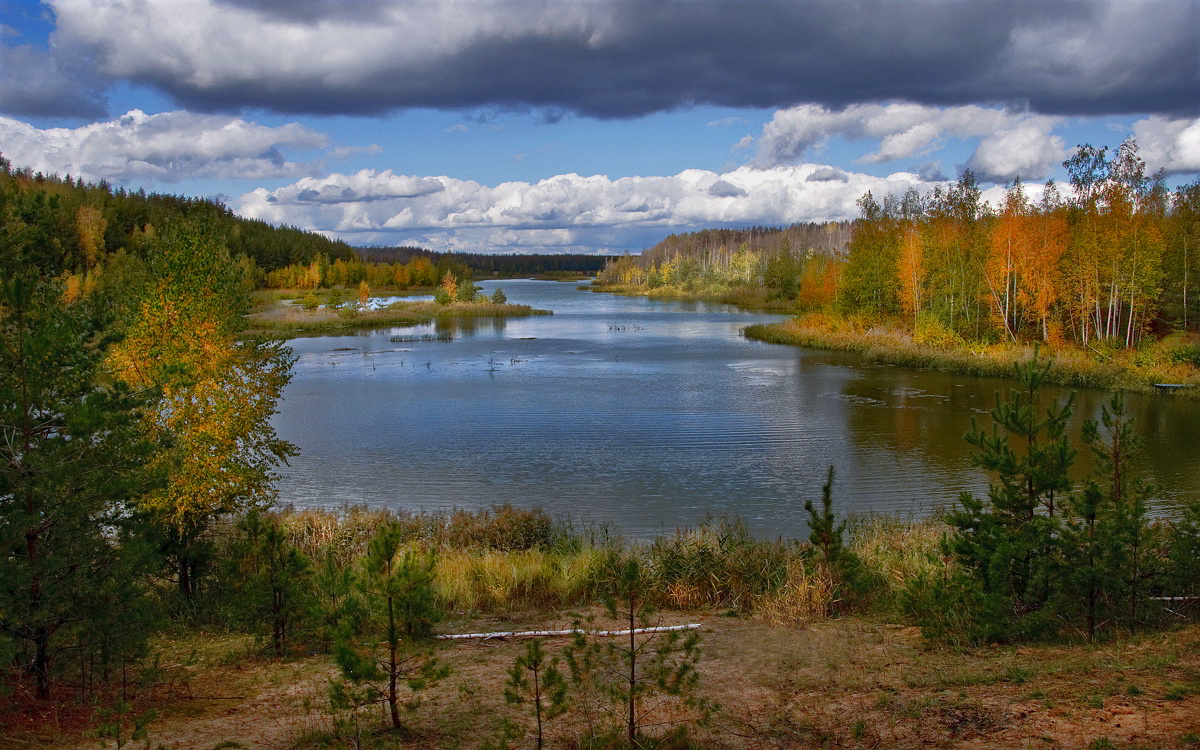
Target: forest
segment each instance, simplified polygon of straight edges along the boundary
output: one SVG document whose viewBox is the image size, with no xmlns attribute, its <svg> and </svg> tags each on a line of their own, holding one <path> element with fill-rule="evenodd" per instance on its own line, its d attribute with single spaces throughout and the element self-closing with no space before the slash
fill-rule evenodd
<svg viewBox="0 0 1200 750">
<path fill-rule="evenodd" d="M 1194 628 L 1175 640 L 1176 625 L 1200 615 L 1200 502 L 1184 503 L 1170 519 L 1154 514 L 1153 489 L 1137 478 L 1137 436 L 1119 395 L 1077 435 L 1066 434 L 1073 404 L 1046 401 L 1039 390 L 1049 370 L 1035 358 L 1011 370 L 1014 387 L 966 441 L 993 482 L 986 498 L 964 494 L 946 517 L 922 520 L 841 517 L 833 467 L 823 488 L 795 488 L 811 533 L 807 539 L 755 539 L 735 517 L 636 543 L 524 507 L 427 515 L 360 508 L 303 512 L 277 505 L 276 473 L 296 448 L 278 437 L 270 421 L 295 361 L 282 342 L 242 336 L 251 291 L 281 272 L 316 269 L 313 285 L 349 283 L 356 270 L 438 267 L 423 254 L 372 267 L 339 242 L 239 219 L 211 201 L 138 194 L 15 170 L 4 162 L 0 182 L 0 672 L 2 734 L 29 745 L 150 742 L 159 726 L 207 711 L 220 718 L 256 673 L 268 724 L 286 709 L 279 676 L 296 667 L 311 688 L 293 747 L 515 746 L 626 747 L 734 747 L 817 736 L 810 720 L 781 712 L 757 722 L 740 713 L 758 680 L 745 654 L 757 643 L 772 643 L 761 663 L 795 658 L 799 631 L 828 622 L 853 641 L 869 630 L 888 643 L 893 622 L 923 633 L 869 669 L 885 670 L 924 647 L 942 655 L 1000 644 L 1093 644 L 1138 638 L 1163 659 L 1140 672 L 1130 700 L 1195 701 Z M 648 267 L 622 257 L 605 270 L 642 283 L 756 285 L 792 304 L 847 306 L 880 314 L 948 316 L 945 326 L 1003 337 L 1100 336 L 1134 345 L 1162 327 L 1189 326 L 1187 275 L 1176 293 L 1165 260 L 1186 210 L 1187 187 L 1156 214 L 1138 204 L 1131 256 L 1142 260 L 1157 247 L 1156 295 L 1114 250 L 1107 296 L 1078 318 L 1060 298 L 1043 315 L 1021 292 L 1034 278 L 1013 249 L 1006 308 L 979 290 L 907 308 L 901 280 L 892 297 L 850 283 L 902 248 L 937 213 L 927 206 L 907 217 L 904 200 L 887 200 L 857 223 L 713 232 L 669 239 L 647 254 Z M 821 737 L 882 742 L 886 726 L 954 734 L 962 704 L 944 706 L 945 681 L 914 686 L 908 673 L 852 722 L 820 724 Z M 438 635 L 485 630 L 515 621 L 524 630 L 553 620 L 572 633 L 563 648 L 538 640 L 485 655 L 449 647 Z M 1002 260 L 1004 215 L 980 206 L 963 236 Z M 706 683 L 703 642 L 731 633 L 717 669 L 750 683 L 718 705 L 719 680 Z M 805 704 L 807 688 L 784 675 L 775 689 L 783 706 Z M 1093 476 L 1074 486 L 1068 472 L 1079 450 L 1095 455 Z M 947 707 L 946 721 L 887 703 L 904 690 L 915 705 Z M 643 626 L 698 619 L 704 630 L 635 632 Z M 1094 223 L 1107 228 L 1116 196 L 1097 198 Z M 992 681 L 1034 679 L 1037 659 Z M 1066 206 L 1063 217 L 1082 223 L 1086 206 Z M 954 684 L 965 692 L 984 679 L 972 673 Z M 1045 219 L 1030 207 L 1025 228 Z M 228 736 L 209 746 L 239 746 Z"/>
<path fill-rule="evenodd" d="M 1200 245 L 1200 180 L 1169 191 L 1164 174 L 1148 175 L 1132 137 L 1114 149 L 1082 145 L 1064 164 L 1069 176 L 1069 191 L 1049 181 L 1034 201 L 1020 179 L 1008 185 L 999 206 L 981 201 L 981 189 L 968 169 L 952 187 L 880 197 L 868 193 L 859 200 L 860 216 L 855 222 L 781 230 L 715 230 L 667 239 L 641 256 L 613 260 L 600 276 L 601 282 L 659 293 L 671 290 L 774 303 L 775 307 L 892 324 L 922 339 L 965 346 L 971 342 L 1075 346 L 1108 355 L 1113 349 L 1132 350 L 1173 333 L 1195 332 L 1200 324 L 1200 302 L 1195 289 L 1196 248 Z M 1200 348 L 1179 349 L 1178 358 L 1200 361 Z"/>
</svg>

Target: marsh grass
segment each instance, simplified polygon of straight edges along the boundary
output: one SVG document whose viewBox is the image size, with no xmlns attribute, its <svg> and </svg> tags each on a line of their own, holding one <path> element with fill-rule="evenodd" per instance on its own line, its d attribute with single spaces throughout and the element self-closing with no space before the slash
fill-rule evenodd
<svg viewBox="0 0 1200 750">
<path fill-rule="evenodd" d="M 295 297 L 285 290 L 266 290 L 254 293 L 252 311 L 247 315 L 245 336 L 275 336 L 325 332 L 333 330 L 379 327 L 391 325 L 415 325 L 439 319 L 492 317 L 522 317 L 552 314 L 547 310 L 538 310 L 526 305 L 483 302 L 459 302 L 443 305 L 428 301 L 410 302 L 401 299 L 384 308 L 360 310 L 353 304 L 346 304 L 336 309 L 325 307 L 307 310 L 305 305 L 289 304 Z M 330 290 L 320 290 L 314 293 L 307 293 L 299 299 L 307 299 L 311 294 L 311 306 L 328 303 Z"/>
<path fill-rule="evenodd" d="M 1030 360 L 1035 352 L 1033 346 L 1012 344 L 985 344 L 965 342 L 951 332 L 928 326 L 918 328 L 915 334 L 897 326 L 865 318 L 813 313 L 775 324 L 755 324 L 742 330 L 747 338 L 772 343 L 857 352 L 872 362 L 976 376 L 1011 377 L 1014 365 Z M 1184 397 L 1200 397 L 1200 371 L 1185 357 L 1175 355 L 1190 345 L 1186 342 L 1169 337 L 1163 341 L 1150 343 L 1135 351 L 1066 345 L 1044 349 L 1039 356 L 1050 363 L 1049 381 L 1068 386 L 1150 390 L 1155 383 L 1176 383 L 1193 386 L 1177 394 Z"/>
<path fill-rule="evenodd" d="M 282 508 L 275 512 L 289 542 L 315 562 L 331 557 L 340 568 L 354 567 L 364 556 L 370 539 L 386 521 L 398 523 L 407 549 L 436 551 L 435 592 L 440 604 L 451 612 L 466 615 L 504 614 L 523 610 L 583 606 L 599 599 L 604 583 L 627 559 L 635 558 L 647 573 L 646 599 L 656 607 L 677 610 L 725 609 L 738 614 L 760 616 L 774 623 L 804 624 L 834 611 L 836 579 L 806 554 L 807 545 L 796 541 L 755 539 L 740 519 L 714 518 L 698 526 L 680 529 L 649 542 L 631 542 L 609 535 L 605 529 L 577 528 L 538 509 L 519 508 L 505 504 L 482 510 L 430 514 L 349 506 L 338 510 Z M 894 600 L 909 582 L 940 570 L 942 563 L 935 553 L 943 528 L 939 522 L 870 516 L 851 519 L 850 548 L 886 582 L 873 607 Z M 232 545 L 237 524 L 223 525 L 214 544 L 218 551 Z"/>
</svg>

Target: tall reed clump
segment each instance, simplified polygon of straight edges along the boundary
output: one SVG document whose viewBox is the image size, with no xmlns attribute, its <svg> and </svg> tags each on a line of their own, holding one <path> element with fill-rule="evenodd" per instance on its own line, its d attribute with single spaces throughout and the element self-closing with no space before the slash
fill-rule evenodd
<svg viewBox="0 0 1200 750">
<path fill-rule="evenodd" d="M 795 545 L 781 541 L 755 540 L 742 520 L 722 518 L 712 520 L 693 528 L 679 529 L 672 535 L 659 538 L 639 552 L 644 561 L 653 594 L 661 606 L 685 609 L 712 606 L 731 607 L 742 613 L 752 612 L 759 598 L 779 589 L 788 578 L 789 564 L 797 555 Z"/>
<path fill-rule="evenodd" d="M 431 591 L 443 610 L 470 615 L 544 608 L 575 607 L 598 601 L 613 570 L 624 560 L 635 559 L 645 574 L 647 600 L 657 607 L 682 610 L 720 608 L 782 624 L 807 622 L 853 605 L 855 609 L 890 607 L 897 593 L 924 572 L 939 569 L 938 542 L 943 529 L 939 521 L 913 521 L 875 516 L 847 518 L 847 548 L 871 574 L 868 597 L 857 590 L 849 596 L 843 582 L 815 558 L 811 546 L 798 541 L 756 539 L 741 519 L 718 518 L 645 542 L 628 542 L 595 530 L 577 529 L 539 510 L 500 505 L 484 510 L 429 514 L 351 506 L 332 510 L 284 508 L 269 514 L 288 544 L 311 561 L 316 572 L 313 597 L 335 608 L 345 595 L 335 584 L 364 560 L 370 541 L 387 525 L 406 551 L 436 554 Z M 213 549 L 235 551 L 242 531 L 233 523 L 223 527 Z M 312 637 L 327 649 L 332 630 Z M 228 608 L 215 601 L 211 612 L 236 611 L 232 599 Z M 231 580 L 225 588 L 232 591 L 239 587 Z"/>
<path fill-rule="evenodd" d="M 440 554 L 435 570 L 435 592 L 442 605 L 449 610 L 466 613 L 509 611 L 525 608 L 569 606 L 583 603 L 595 597 L 596 584 L 601 577 L 607 558 L 601 551 L 593 549 L 573 552 L 560 552 L 537 549 L 514 551 L 490 550 L 465 550 L 448 548 Z"/>
<path fill-rule="evenodd" d="M 932 576 L 942 576 L 953 563 L 944 553 L 941 545 L 949 528 L 941 518 L 917 519 L 872 514 L 868 515 L 851 515 L 847 520 L 848 547 L 857 557 L 863 569 L 871 571 L 874 579 L 871 608 L 876 609 L 889 609 L 897 604 L 897 597 L 916 582 Z"/>
</svg>

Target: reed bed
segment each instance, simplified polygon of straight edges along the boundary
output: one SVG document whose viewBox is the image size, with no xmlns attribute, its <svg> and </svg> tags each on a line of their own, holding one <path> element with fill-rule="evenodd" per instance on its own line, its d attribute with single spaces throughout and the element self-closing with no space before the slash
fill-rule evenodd
<svg viewBox="0 0 1200 750">
<path fill-rule="evenodd" d="M 756 615 L 776 623 L 803 623 L 845 609 L 836 577 L 815 558 L 808 544 L 797 541 L 755 539 L 740 519 L 713 519 L 696 527 L 682 528 L 648 542 L 628 542 L 597 529 L 576 529 L 568 522 L 553 519 L 542 510 L 499 505 L 486 510 L 428 514 L 350 506 L 336 510 L 284 508 L 274 512 L 289 542 L 311 559 L 321 561 L 330 556 L 338 567 L 354 567 L 365 555 L 369 541 L 383 523 L 399 524 L 409 549 L 435 552 L 435 590 L 441 606 L 460 615 L 481 615 L 538 609 L 582 606 L 597 601 L 625 560 L 635 558 L 646 573 L 645 599 L 658 607 L 679 610 L 727 610 L 743 615 Z M 946 527 L 938 520 L 912 520 L 876 515 L 850 518 L 848 546 L 872 577 L 872 606 L 887 607 L 910 582 L 943 568 L 938 545 Z M 237 534 L 232 523 L 221 533 Z"/>
</svg>

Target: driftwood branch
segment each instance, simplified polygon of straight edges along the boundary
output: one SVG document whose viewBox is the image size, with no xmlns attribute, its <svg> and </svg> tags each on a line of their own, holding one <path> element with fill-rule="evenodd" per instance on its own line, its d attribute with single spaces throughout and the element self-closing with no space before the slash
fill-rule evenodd
<svg viewBox="0 0 1200 750">
<path fill-rule="evenodd" d="M 512 638 L 554 637 L 570 636 L 578 634 L 582 634 L 598 637 L 611 637 L 627 635 L 687 630 L 700 628 L 701 624 L 685 624 L 687 625 L 659 626 L 620 630 L 590 630 L 578 628 L 559 630 L 513 631 L 501 632 L 458 634 L 441 634 L 434 637 L 440 640 L 464 640 L 473 639 L 482 640 Z"/>
</svg>

